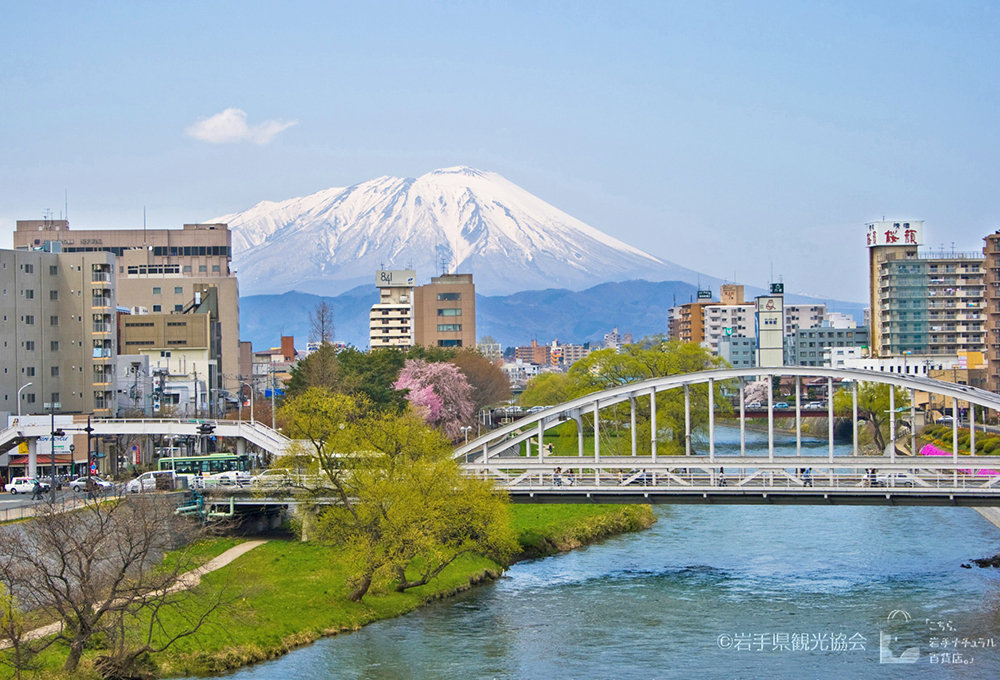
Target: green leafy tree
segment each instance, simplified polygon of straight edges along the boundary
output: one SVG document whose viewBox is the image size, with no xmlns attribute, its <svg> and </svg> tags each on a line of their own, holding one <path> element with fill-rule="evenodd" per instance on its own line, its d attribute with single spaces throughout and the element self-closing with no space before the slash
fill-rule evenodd
<svg viewBox="0 0 1000 680">
<path fill-rule="evenodd" d="M 909 397 L 906 390 L 885 384 L 870 382 L 858 382 L 858 418 L 866 422 L 865 431 L 879 452 L 883 452 L 890 437 L 889 427 L 890 415 L 890 389 L 894 390 L 894 404 L 897 409 L 909 405 Z M 851 389 L 842 389 L 834 394 L 834 410 L 836 414 L 845 417 L 853 417 L 853 398 Z"/>
<path fill-rule="evenodd" d="M 411 409 L 401 411 L 375 408 L 365 400 L 313 389 L 289 401 L 281 413 L 290 436 L 308 441 L 320 480 L 316 492 L 331 491 L 339 501 L 322 512 L 316 523 L 319 539 L 344 548 L 355 568 L 350 579 L 350 599 L 360 601 L 376 581 L 394 582 L 394 589 L 403 590 L 430 582 L 459 557 L 472 551 L 504 562 L 517 546 L 509 527 L 505 498 L 488 481 L 465 477 L 452 457 L 452 446 L 440 432 L 426 425 L 421 417 Z"/>
<path fill-rule="evenodd" d="M 462 371 L 473 390 L 472 394 L 476 410 L 489 406 L 505 403 L 511 398 L 510 384 L 506 375 L 501 369 L 475 350 L 467 349 L 457 353 L 449 360 Z"/>
<path fill-rule="evenodd" d="M 654 336 L 632 345 L 627 345 L 619 352 L 609 349 L 593 352 L 573 365 L 568 373 L 570 381 L 569 397 L 575 397 L 654 378 L 702 371 L 723 367 L 725 362 L 698 345 L 665 339 L 661 336 Z M 656 439 L 660 453 L 682 453 L 685 449 L 685 423 L 684 394 L 682 388 L 658 393 L 656 399 Z M 618 447 L 617 453 L 624 453 L 630 419 L 630 404 L 626 402 L 601 411 L 603 440 L 602 446 Z M 708 384 L 690 386 L 692 433 L 704 432 L 708 423 Z M 650 397 L 638 397 L 636 401 L 637 428 L 632 435 L 640 442 L 649 442 L 653 439 Z M 725 413 L 731 408 L 722 391 L 722 385 L 716 383 L 714 396 L 717 410 Z"/>
<path fill-rule="evenodd" d="M 573 382 L 567 373 L 547 372 L 538 375 L 529 380 L 524 391 L 520 396 L 519 402 L 523 407 L 556 405 L 569 400 L 570 394 L 573 389 Z"/>
</svg>

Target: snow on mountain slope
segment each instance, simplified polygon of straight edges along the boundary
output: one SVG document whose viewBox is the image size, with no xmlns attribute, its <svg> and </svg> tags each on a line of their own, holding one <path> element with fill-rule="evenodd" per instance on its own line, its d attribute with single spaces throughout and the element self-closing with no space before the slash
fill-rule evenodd
<svg viewBox="0 0 1000 680">
<path fill-rule="evenodd" d="M 375 270 L 414 268 L 421 283 L 440 272 L 443 261 L 452 272 L 472 273 L 479 292 L 486 294 L 503 294 L 522 290 L 561 287 L 580 290 L 603 282 L 633 279 L 694 281 L 699 274 L 641 251 L 591 227 L 552 206 L 495 173 L 463 167 L 437 170 L 415 179 L 383 177 L 345 188 L 330 188 L 305 197 L 278 202 L 262 202 L 245 211 L 210 220 L 229 224 L 233 232 L 234 265 L 239 274 L 242 294 L 277 293 L 293 290 L 331 295 L 372 280 Z"/>
</svg>

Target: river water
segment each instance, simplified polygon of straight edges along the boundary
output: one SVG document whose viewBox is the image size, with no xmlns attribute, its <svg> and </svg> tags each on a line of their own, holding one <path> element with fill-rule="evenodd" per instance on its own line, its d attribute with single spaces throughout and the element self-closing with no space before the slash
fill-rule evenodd
<svg viewBox="0 0 1000 680">
<path fill-rule="evenodd" d="M 326 639 L 277 660 L 233 673 L 239 680 L 336 678 L 361 679 L 432 678 L 789 678 L 970 678 L 995 680 L 1000 674 L 1000 576 L 997 570 L 960 567 L 967 560 L 1000 552 L 1000 531 L 970 508 L 710 506 L 658 506 L 658 523 L 648 531 L 617 537 L 563 555 L 517 564 L 499 581 L 395 619 L 370 625 L 358 632 Z M 738 430 L 719 429 L 721 446 L 738 446 Z M 794 453 L 794 437 L 779 438 L 777 453 Z M 804 451 L 826 456 L 826 442 L 809 442 Z M 748 442 L 766 448 L 766 435 L 748 433 Z M 840 456 L 850 447 L 837 446 Z"/>
</svg>

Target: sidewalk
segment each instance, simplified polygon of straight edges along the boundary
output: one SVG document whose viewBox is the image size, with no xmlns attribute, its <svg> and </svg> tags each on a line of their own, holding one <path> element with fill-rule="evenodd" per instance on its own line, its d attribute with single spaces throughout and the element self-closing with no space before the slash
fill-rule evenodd
<svg viewBox="0 0 1000 680">
<path fill-rule="evenodd" d="M 178 581 L 168 592 L 173 592 L 194 587 L 199 584 L 202 576 L 226 566 L 239 557 L 266 542 L 265 540 L 256 540 L 242 543 L 224 552 L 203 565 L 180 576 Z M 59 621 L 30 631 L 25 634 L 25 641 L 35 640 L 61 632 L 63 622 Z M 0 650 L 6 649 L 11 646 L 10 640 L 0 640 Z"/>
</svg>

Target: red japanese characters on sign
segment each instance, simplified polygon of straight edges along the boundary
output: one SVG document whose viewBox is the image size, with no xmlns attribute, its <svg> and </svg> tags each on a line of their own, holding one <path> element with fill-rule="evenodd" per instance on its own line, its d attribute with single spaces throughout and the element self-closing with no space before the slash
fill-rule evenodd
<svg viewBox="0 0 1000 680">
<path fill-rule="evenodd" d="M 882 221 L 868 224 L 866 242 L 867 247 L 893 245 L 910 245 L 917 246 L 923 243 L 922 235 L 923 221 L 902 222 Z"/>
</svg>

